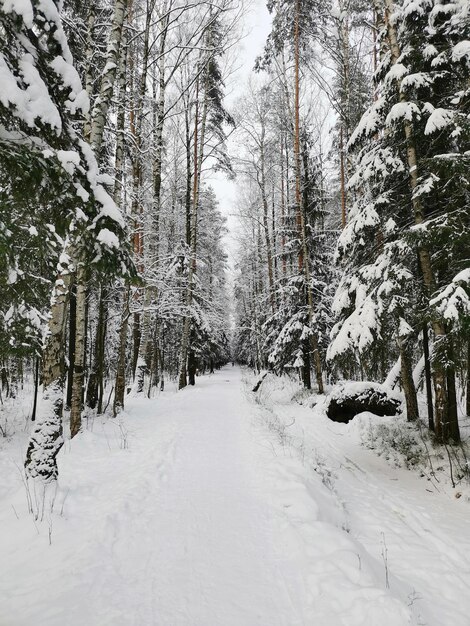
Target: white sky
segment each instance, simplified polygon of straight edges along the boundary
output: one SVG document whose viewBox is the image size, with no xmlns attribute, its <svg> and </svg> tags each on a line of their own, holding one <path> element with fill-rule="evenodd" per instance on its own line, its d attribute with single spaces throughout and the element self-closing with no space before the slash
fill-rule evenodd
<svg viewBox="0 0 470 626">
<path fill-rule="evenodd" d="M 225 105 L 231 111 L 237 99 L 243 92 L 247 83 L 249 76 L 253 69 L 256 58 L 262 51 L 271 27 L 271 18 L 267 10 L 265 0 L 253 0 L 244 18 L 243 29 L 247 35 L 239 42 L 234 51 L 235 61 L 235 69 L 226 83 L 225 94 Z M 234 255 L 236 248 L 235 232 L 237 227 L 237 219 L 234 215 L 236 208 L 236 195 L 237 181 L 230 181 L 223 173 L 214 173 L 207 177 L 206 181 L 212 186 L 216 194 L 222 214 L 227 217 L 227 225 L 230 232 L 226 239 L 230 265 L 233 269 Z M 229 143 L 229 151 L 235 147 Z"/>
</svg>

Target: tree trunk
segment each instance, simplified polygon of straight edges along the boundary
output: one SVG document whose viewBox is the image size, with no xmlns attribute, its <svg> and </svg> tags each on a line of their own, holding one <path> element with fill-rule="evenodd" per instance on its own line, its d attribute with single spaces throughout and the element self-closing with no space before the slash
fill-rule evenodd
<svg viewBox="0 0 470 626">
<path fill-rule="evenodd" d="M 188 384 L 192 386 L 196 385 L 195 384 L 195 379 L 197 366 L 197 362 L 195 356 L 194 350 L 189 350 L 188 357 Z"/>
<path fill-rule="evenodd" d="M 129 310 L 130 292 L 130 287 L 126 286 L 123 298 L 122 314 L 119 335 L 119 345 L 116 372 L 116 377 L 115 392 L 113 406 L 113 412 L 114 418 L 124 407 L 124 401 L 126 382 L 126 360 L 127 344 L 128 322 L 130 314 Z"/>
<path fill-rule="evenodd" d="M 466 412 L 467 416 L 470 416 L 470 337 L 467 343 L 467 369 L 466 373 L 467 377 L 466 388 Z"/>
<path fill-rule="evenodd" d="M 119 65 L 119 59 L 121 40 L 124 21 L 128 4 L 128 0 L 115 0 L 114 12 L 110 35 L 107 48 L 105 71 L 102 76 L 100 86 L 100 93 L 95 102 L 91 115 L 90 143 L 97 156 L 101 146 L 109 106 L 112 96 L 114 86 L 116 71 Z"/>
<path fill-rule="evenodd" d="M 344 152 L 343 127 L 341 125 L 340 132 L 340 172 L 341 194 L 341 220 L 342 228 L 344 229 L 346 225 L 347 216 L 346 211 L 346 192 L 345 175 Z"/>
<path fill-rule="evenodd" d="M 425 322 L 422 329 L 423 341 L 423 346 L 425 369 L 425 378 L 426 392 L 428 415 L 428 426 L 429 430 L 434 431 L 434 418 L 433 409 L 432 386 L 431 366 L 429 348 L 429 341 L 427 323 Z"/>
<path fill-rule="evenodd" d="M 305 341 L 303 345 L 303 355 L 304 365 L 302 369 L 302 381 L 305 389 L 311 390 L 311 374 L 310 351 L 310 346 L 308 341 Z"/>
<path fill-rule="evenodd" d="M 85 337 L 86 329 L 86 303 L 87 297 L 86 274 L 86 269 L 83 263 L 80 263 L 77 269 L 76 315 L 76 330 L 74 360 L 73 375 L 72 396 L 70 416 L 70 431 L 72 439 L 79 432 L 81 425 L 81 417 L 84 380 Z"/>
<path fill-rule="evenodd" d="M 37 404 L 39 385 L 39 376 L 40 362 L 40 358 L 37 356 L 35 359 L 34 383 L 34 388 L 33 407 L 31 417 L 31 421 L 35 421 L 36 417 L 37 408 Z"/>
<path fill-rule="evenodd" d="M 39 478 L 47 482 L 56 479 L 58 474 L 56 457 L 63 444 L 62 429 L 63 389 L 65 374 L 64 344 L 67 313 L 67 304 L 70 282 L 70 273 L 59 275 L 55 283 L 51 300 L 51 309 L 47 335 L 43 355 L 43 392 L 33 431 L 28 445 L 25 462 L 25 470 L 28 478 Z"/>
<path fill-rule="evenodd" d="M 263 209 L 263 226 L 265 238 L 268 272 L 269 289 L 271 308 L 273 315 L 276 309 L 272 254 L 270 233 L 269 230 L 269 211 L 266 187 L 265 160 L 265 123 L 261 114 L 260 157 L 260 178 L 258 182 L 259 184 L 261 194 Z"/>
<path fill-rule="evenodd" d="M 400 359 L 401 367 L 400 372 L 401 382 L 405 397 L 406 404 L 407 418 L 408 421 L 416 421 L 419 417 L 419 413 L 416 390 L 413 378 L 413 372 L 409 347 L 408 347 L 406 338 L 400 337 L 398 341 L 400 353 Z"/>
<path fill-rule="evenodd" d="M 458 422 L 457 396 L 455 378 L 455 365 L 454 367 L 455 357 L 452 342 L 452 337 L 448 335 L 448 340 L 449 344 L 447 352 L 449 359 L 449 364 L 447 367 L 447 382 L 448 404 L 448 431 L 445 433 L 446 437 L 456 443 L 460 442 L 460 434 Z"/>
<path fill-rule="evenodd" d="M 95 42 L 94 39 L 94 28 L 96 17 L 96 4 L 91 1 L 88 5 L 87 34 L 86 45 L 86 51 L 85 86 L 86 92 L 91 103 L 93 92 L 93 86 L 94 78 L 93 73 L 94 67 L 92 63 L 93 59 Z M 84 137 L 87 142 L 90 142 L 91 126 L 91 116 L 89 111 L 85 119 L 84 130 Z"/>
<path fill-rule="evenodd" d="M 92 410 L 98 406 L 98 413 L 101 413 L 104 377 L 104 371 L 105 361 L 104 357 L 106 336 L 107 318 L 108 309 L 106 301 L 107 291 L 105 287 L 101 285 L 99 296 L 98 313 L 98 318 L 95 337 L 95 347 L 92 368 L 88 383 L 86 403 Z"/>
<path fill-rule="evenodd" d="M 76 329 L 76 286 L 74 281 L 70 286 L 69 295 L 69 332 L 68 355 L 67 382 L 66 399 L 65 405 L 67 410 L 71 409 L 72 399 L 73 378 L 75 351 Z"/>
</svg>

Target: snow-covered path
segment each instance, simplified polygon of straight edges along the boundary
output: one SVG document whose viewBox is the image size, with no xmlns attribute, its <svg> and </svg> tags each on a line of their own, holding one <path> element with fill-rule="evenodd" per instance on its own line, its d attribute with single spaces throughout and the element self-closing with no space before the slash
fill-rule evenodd
<svg viewBox="0 0 470 626">
<path fill-rule="evenodd" d="M 384 565 L 348 532 L 343 504 L 322 476 L 276 445 L 260 418 L 263 409 L 247 397 L 240 369 L 227 367 L 214 375 L 199 378 L 197 386 L 178 393 L 166 392 L 154 401 L 132 399 L 124 419 L 97 421 L 65 448 L 60 457 L 60 487 L 52 514 L 46 513 L 44 521 L 35 523 L 24 507 L 25 494 L 18 474 L 0 500 L 0 585 L 0 626 L 8 626 L 184 626 L 401 626 L 420 623 L 405 598 L 413 590 L 395 581 L 390 590 L 386 585 Z M 0 469 L 15 467 L 11 462 L 4 461 Z"/>
<path fill-rule="evenodd" d="M 114 608 L 109 624 L 221 625 L 264 624 L 302 624 L 302 604 L 298 597 L 293 601 L 289 594 L 289 585 L 297 590 L 299 576 L 290 566 L 290 557 L 279 552 L 274 542 L 272 522 L 250 448 L 250 435 L 246 430 L 246 407 L 241 394 L 239 371 L 226 370 L 214 377 L 199 379 L 196 389 L 189 389 L 172 398 L 170 419 L 175 427 L 168 455 L 163 462 L 145 470 L 145 485 L 134 492 L 116 518 L 120 521 L 112 529 L 112 541 L 104 575 L 106 582 L 96 595 L 97 605 L 104 590 Z M 283 576 L 290 578 L 288 586 Z"/>
</svg>

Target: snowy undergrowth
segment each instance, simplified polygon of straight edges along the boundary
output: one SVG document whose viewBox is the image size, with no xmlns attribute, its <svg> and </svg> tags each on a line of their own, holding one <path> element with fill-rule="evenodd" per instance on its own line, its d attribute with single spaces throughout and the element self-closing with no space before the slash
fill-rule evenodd
<svg viewBox="0 0 470 626">
<path fill-rule="evenodd" d="M 411 609 L 414 623 L 439 626 L 449 623 L 467 626 L 470 603 L 466 593 L 468 562 L 461 548 L 470 549 L 466 520 L 468 516 L 468 490 L 462 481 L 453 489 L 448 460 L 446 465 L 427 439 L 414 432 L 401 417 L 378 417 L 368 413 L 360 414 L 348 424 L 334 423 L 326 417 L 325 399 L 303 390 L 297 380 L 268 374 L 256 394 L 249 392 L 253 402 L 259 406 L 259 420 L 272 433 L 271 444 L 276 457 L 295 458 L 302 467 L 307 481 L 319 478 L 330 494 L 328 507 L 321 505 L 322 513 L 339 528 L 347 530 L 349 537 L 358 542 L 381 572 L 384 584 Z M 252 388 L 253 377 L 247 374 L 247 390 Z M 442 461 L 433 465 L 433 473 L 429 468 L 429 455 L 433 461 Z"/>
<path fill-rule="evenodd" d="M 410 470 L 436 487 L 458 489 L 457 497 L 464 495 L 470 500 L 470 418 L 461 418 L 460 422 L 462 441 L 459 445 L 449 446 L 438 444 L 428 430 L 424 421 L 409 423 L 403 415 L 392 417 L 381 417 L 365 412 L 355 417 L 349 426 L 345 425 L 345 430 L 352 436 L 354 432 L 362 446 L 374 452 L 393 466 Z M 324 417 L 324 399 L 308 390 L 304 389 L 298 380 L 287 376 L 279 377 L 269 374 L 256 394 L 255 401 L 270 409 L 272 415 L 274 405 L 287 405 L 295 403 L 312 408 L 318 403 L 318 409 Z M 305 440 L 299 441 L 298 436 L 288 432 L 288 426 L 278 424 L 276 428 L 283 432 L 283 436 L 304 455 Z M 420 408 L 421 416 L 426 414 L 425 401 L 421 397 Z"/>
<path fill-rule="evenodd" d="M 463 491 L 470 500 L 470 450 L 467 439 L 460 444 L 444 446 L 436 443 L 423 422 L 410 423 L 402 416 L 393 419 L 383 418 L 363 419 L 360 415 L 357 422 L 360 429 L 361 442 L 364 446 L 374 451 L 388 462 L 397 467 L 404 467 L 417 472 L 419 476 L 425 478 L 436 485 L 441 484 L 458 488 L 457 497 L 461 496 Z"/>
</svg>

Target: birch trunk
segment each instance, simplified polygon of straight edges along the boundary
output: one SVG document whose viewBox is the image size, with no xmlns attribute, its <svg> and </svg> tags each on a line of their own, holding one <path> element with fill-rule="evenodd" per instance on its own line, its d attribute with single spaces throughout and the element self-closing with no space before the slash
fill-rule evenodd
<svg viewBox="0 0 470 626">
<path fill-rule="evenodd" d="M 73 373 L 72 396 L 70 416 L 70 433 L 72 438 L 79 432 L 81 425 L 81 417 L 84 382 L 85 337 L 86 327 L 86 308 L 87 290 L 86 269 L 83 262 L 77 267 L 76 314 L 76 331 Z"/>
<path fill-rule="evenodd" d="M 86 50 L 85 88 L 86 92 L 91 103 L 93 88 L 93 76 L 92 61 L 94 49 L 94 28 L 96 17 L 96 7 L 94 2 L 90 2 L 88 8 L 87 33 Z M 90 141 L 91 125 L 91 117 L 89 112 L 85 118 L 84 131 L 84 137 L 86 141 Z"/>
<path fill-rule="evenodd" d="M 65 332 L 67 316 L 67 302 L 72 274 L 68 272 L 59 275 L 53 289 L 48 330 L 43 352 L 43 389 L 33 431 L 28 444 L 25 463 L 25 470 L 28 478 L 39 478 L 46 482 L 56 479 L 58 474 L 56 458 L 59 451 L 63 444 L 62 431 L 63 390 L 65 375 L 65 361 L 64 354 Z"/>
<path fill-rule="evenodd" d="M 112 97 L 114 87 L 116 72 L 119 65 L 119 58 L 123 26 L 128 4 L 128 0 L 115 0 L 114 11 L 110 37 L 107 48 L 105 70 L 102 77 L 100 87 L 100 92 L 93 107 L 91 115 L 90 144 L 97 155 L 101 147 L 106 120 L 110 102 Z"/>
</svg>

